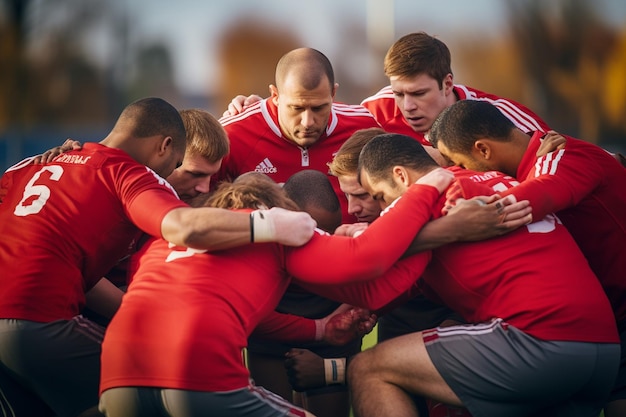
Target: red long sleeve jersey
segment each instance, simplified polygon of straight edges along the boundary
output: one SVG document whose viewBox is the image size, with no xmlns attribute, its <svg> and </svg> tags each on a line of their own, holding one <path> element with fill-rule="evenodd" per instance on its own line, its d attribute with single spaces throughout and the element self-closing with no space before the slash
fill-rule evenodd
<svg viewBox="0 0 626 417">
<path fill-rule="evenodd" d="M 174 208 L 186 205 L 179 200 L 169 185 L 151 170 L 135 161 L 123 151 L 87 142 L 81 151 L 72 151 L 59 156 L 53 162 L 43 165 L 33 165 L 30 158 L 8 169 L 2 178 L 3 200 L 0 206 L 0 306 L 0 317 L 46 322 L 61 319 L 69 319 L 80 312 L 84 304 L 84 292 L 89 289 L 126 253 L 133 239 L 141 229 L 156 236 L 160 236 L 161 222 L 166 213 Z"/>
<path fill-rule="evenodd" d="M 526 107 L 519 103 L 474 89 L 463 85 L 454 85 L 454 93 L 459 100 L 482 100 L 487 101 L 494 105 L 519 128 L 525 132 L 538 131 L 548 132 L 549 127 L 542 119 Z M 389 132 L 398 133 L 413 137 L 419 140 L 423 145 L 432 146 L 423 133 L 414 131 L 408 123 L 397 106 L 391 86 L 386 86 L 375 94 L 363 100 L 361 104 L 369 110 L 384 129 Z"/>
<path fill-rule="evenodd" d="M 248 336 L 262 318 L 275 308 L 293 274 L 303 280 L 330 284 L 336 284 L 373 278 L 387 271 L 401 255 L 419 229 L 428 219 L 431 205 L 437 200 L 438 193 L 433 187 L 416 185 L 358 238 L 316 233 L 305 246 L 290 248 L 271 243 L 250 245 L 217 252 L 207 252 L 177 248 L 160 239 L 148 243 L 133 258 L 131 269 L 136 271 L 120 308 L 109 325 L 103 342 L 101 390 L 119 386 L 151 386 L 204 391 L 227 391 L 247 386 L 249 375 L 242 359 L 242 349 L 246 346 Z M 427 257 L 406 262 L 420 262 L 423 269 Z"/>
<path fill-rule="evenodd" d="M 572 235 L 584 254 L 592 269 L 601 282 L 612 304 L 617 320 L 624 323 L 626 316 L 626 169 L 602 148 L 588 142 L 570 137 L 566 137 L 566 147 L 540 158 L 535 157 L 544 133 L 535 132 L 530 141 L 526 152 L 518 168 L 517 177 L 522 184 L 502 194 L 514 194 L 518 200 L 529 200 L 533 209 L 533 218 L 542 218 L 546 213 L 555 212 Z"/>
<path fill-rule="evenodd" d="M 230 153 L 224 159 L 220 170 L 213 178 L 213 185 L 222 180 L 231 180 L 246 172 L 253 171 L 265 173 L 278 183 L 284 182 L 293 174 L 304 169 L 314 169 L 327 174 L 341 204 L 344 223 L 353 223 L 357 218 L 347 213 L 347 199 L 340 189 L 337 178 L 329 174 L 328 166 L 339 147 L 356 131 L 361 129 L 380 126 L 367 109 L 361 106 L 333 103 L 329 121 L 325 133 L 314 145 L 304 148 L 299 146 L 284 136 L 279 126 L 277 108 L 270 99 L 264 99 L 245 109 L 241 114 L 219 119 L 230 138 Z"/>
<path fill-rule="evenodd" d="M 550 215 L 502 236 L 479 242 L 448 244 L 433 251 L 433 258 L 423 276 L 426 283 L 441 297 L 442 301 L 458 312 L 469 322 L 481 322 L 499 317 L 530 335 L 545 340 L 580 341 L 584 342 L 619 343 L 615 322 L 609 302 L 598 280 L 591 270 L 584 256 L 567 230 L 556 216 Z M 472 181 L 486 184 L 495 189 L 516 184 L 512 178 L 494 172 L 482 173 L 453 169 L 458 177 L 469 177 Z M 482 190 L 475 191 L 467 190 L 466 198 L 482 194 Z M 441 198 L 439 208 L 443 208 L 445 201 Z"/>
<path fill-rule="evenodd" d="M 470 323 L 484 322 L 497 317 L 537 338 L 551 340 L 616 343 L 619 339 L 610 305 L 598 280 L 590 269 L 582 253 L 567 230 L 553 214 L 503 236 L 479 242 L 449 244 L 432 251 L 432 259 L 425 269 L 419 264 L 397 269 L 391 281 L 391 274 L 368 282 L 339 287 L 326 287 L 306 284 L 307 289 L 344 302 L 371 308 L 379 308 L 408 291 L 410 295 L 416 288 L 415 283 L 420 277 L 441 301 L 460 314 Z M 493 190 L 516 185 L 517 181 L 511 177 L 497 172 L 479 173 L 452 167 L 460 189 L 464 198 L 492 194 Z M 433 217 L 439 217 L 447 197 L 442 197 L 432 212 Z"/>
</svg>

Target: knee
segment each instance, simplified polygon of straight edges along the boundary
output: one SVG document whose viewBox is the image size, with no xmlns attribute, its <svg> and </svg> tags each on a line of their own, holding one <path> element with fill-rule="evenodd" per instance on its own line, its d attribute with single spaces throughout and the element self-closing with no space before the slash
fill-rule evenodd
<svg viewBox="0 0 626 417">
<path fill-rule="evenodd" d="M 365 351 L 359 353 L 352 357 L 349 363 L 348 370 L 348 381 L 353 381 L 357 379 L 361 379 L 366 376 L 369 370 L 370 370 L 368 356 L 370 356 L 369 352 Z"/>
</svg>

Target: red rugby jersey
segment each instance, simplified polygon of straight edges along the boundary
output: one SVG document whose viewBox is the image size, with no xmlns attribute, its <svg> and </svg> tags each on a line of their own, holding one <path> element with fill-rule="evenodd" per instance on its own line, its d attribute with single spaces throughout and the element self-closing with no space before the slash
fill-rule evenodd
<svg viewBox="0 0 626 417">
<path fill-rule="evenodd" d="M 220 120 L 230 139 L 230 153 L 224 159 L 220 170 L 213 178 L 213 184 L 226 179 L 233 179 L 246 172 L 253 171 L 265 173 L 278 183 L 284 182 L 293 174 L 304 169 L 315 169 L 327 174 L 341 203 L 344 223 L 352 223 L 356 221 L 355 217 L 347 213 L 347 199 L 339 187 L 337 178 L 329 173 L 328 165 L 339 148 L 354 132 L 361 129 L 380 126 L 367 109 L 361 106 L 333 103 L 326 131 L 316 143 L 304 149 L 283 135 L 279 125 L 277 108 L 271 99 L 264 99 L 248 107 L 238 115 L 220 118 Z"/>
<path fill-rule="evenodd" d="M 525 132 L 538 131 L 548 132 L 549 127 L 542 119 L 529 109 L 520 103 L 462 85 L 454 85 L 454 93 L 459 100 L 482 100 L 487 101 L 494 105 L 519 128 Z M 404 117 L 396 104 L 394 95 L 390 86 L 386 86 L 373 95 L 363 100 L 361 104 L 369 110 L 386 131 L 410 136 L 416 138 L 424 145 L 431 146 L 424 134 L 413 130 Z"/>
<path fill-rule="evenodd" d="M 535 132 L 530 141 L 526 152 L 518 168 L 517 177 L 523 182 L 519 185 L 502 194 L 514 194 L 518 200 L 529 200 L 533 209 L 533 218 L 540 218 L 550 212 L 555 212 L 572 235 L 587 259 L 592 269 L 600 280 L 612 304 L 617 320 L 623 322 L 626 318 L 626 171 L 614 157 L 600 147 L 585 141 L 566 136 L 566 147 L 537 159 L 536 153 L 541 143 L 543 132 Z"/>
<path fill-rule="evenodd" d="M 101 390 L 121 386 L 151 386 L 204 391 L 227 391 L 247 386 L 249 375 L 242 358 L 242 349 L 246 346 L 248 337 L 259 321 L 273 310 L 294 275 L 305 281 L 329 284 L 338 284 L 374 278 L 383 273 L 399 258 L 417 232 L 428 219 L 430 208 L 439 195 L 433 187 L 416 185 L 358 238 L 331 236 L 324 232 L 315 233 L 310 242 L 300 247 L 283 247 L 275 243 L 253 244 L 222 251 L 210 252 L 174 247 L 161 239 L 155 239 L 144 246 L 133 258 L 131 270 L 136 271 L 120 308 L 109 325 L 103 342 Z"/>
<path fill-rule="evenodd" d="M 95 143 L 85 143 L 81 151 L 73 151 L 57 156 L 53 162 L 43 165 L 33 165 L 30 158 L 8 169 L 1 179 L 4 196 L 0 209 L 0 269 L 0 317 L 22 319 L 43 322 L 70 318 L 80 313 L 85 302 L 84 295 L 127 251 L 138 231 L 138 227 L 154 236 L 160 236 L 162 218 L 172 209 L 187 205 L 178 199 L 168 183 L 147 167 L 136 162 L 125 152 Z"/>
</svg>

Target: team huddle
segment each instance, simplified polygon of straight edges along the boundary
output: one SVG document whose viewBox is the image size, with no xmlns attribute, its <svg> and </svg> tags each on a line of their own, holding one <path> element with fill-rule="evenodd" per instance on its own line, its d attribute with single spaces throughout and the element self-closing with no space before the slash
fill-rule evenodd
<svg viewBox="0 0 626 417">
<path fill-rule="evenodd" d="M 450 51 L 442 41 L 421 31 L 400 37 L 388 50 L 383 65 L 390 84 L 357 105 L 334 101 L 338 87 L 330 61 L 318 50 L 303 47 L 288 52 L 279 60 L 268 97 L 237 95 L 219 119 L 203 109 L 178 109 L 159 97 L 136 99 L 123 110 L 108 135 L 98 143 L 72 141 L 13 165 L 0 178 L 0 406 L 5 416 L 71 417 L 296 416 L 340 417 L 419 416 L 626 416 L 626 171 L 622 156 L 552 129 L 541 117 L 520 103 L 453 82 Z M 376 346 L 362 350 L 362 340 L 376 326 Z"/>
</svg>

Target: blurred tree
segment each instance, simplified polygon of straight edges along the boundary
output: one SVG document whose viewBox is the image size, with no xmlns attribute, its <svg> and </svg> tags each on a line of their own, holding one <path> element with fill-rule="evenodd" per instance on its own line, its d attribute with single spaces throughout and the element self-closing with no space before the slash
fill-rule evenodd
<svg viewBox="0 0 626 417">
<path fill-rule="evenodd" d="M 624 35 L 611 28 L 599 18 L 594 8 L 595 3 L 589 0 L 561 0 L 555 13 L 546 6 L 555 4 L 536 0 L 530 0 L 525 2 L 509 1 L 509 16 L 511 32 L 520 55 L 521 63 L 527 71 L 544 105 L 545 117 L 553 127 L 592 142 L 626 141 L 626 125 L 623 117 L 626 104 L 626 84 L 623 79 L 626 59 Z"/>
<path fill-rule="evenodd" d="M 252 18 L 245 18 L 238 21 L 226 30 L 220 40 L 219 60 L 221 64 L 221 76 L 215 104 L 218 117 L 226 109 L 231 100 L 235 95 L 242 94 L 246 95 L 254 93 L 265 97 L 269 95 L 269 85 L 274 83 L 275 68 L 278 61 L 285 53 L 302 45 L 296 35 L 289 31 L 268 24 L 264 25 Z"/>
<path fill-rule="evenodd" d="M 148 96 L 154 96 L 163 97 L 175 103 L 178 92 L 174 82 L 174 73 L 172 59 L 169 50 L 166 45 L 159 43 L 155 43 L 138 48 L 135 57 L 134 67 L 128 88 L 128 93 L 132 100 Z"/>
</svg>

